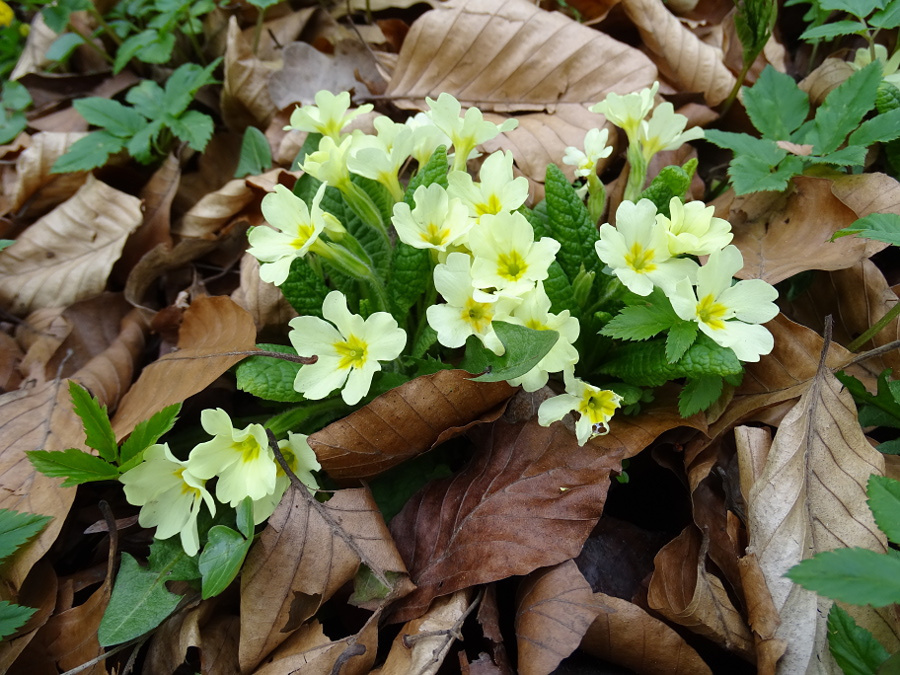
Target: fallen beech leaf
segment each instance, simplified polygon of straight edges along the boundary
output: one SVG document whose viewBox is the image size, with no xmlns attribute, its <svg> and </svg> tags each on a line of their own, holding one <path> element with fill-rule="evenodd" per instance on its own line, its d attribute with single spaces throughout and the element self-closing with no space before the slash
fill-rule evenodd
<svg viewBox="0 0 900 675">
<path fill-rule="evenodd" d="M 717 204 L 717 215 L 730 221 L 734 229 L 734 244 L 742 251 L 745 266 L 735 275 L 741 279 L 760 278 L 773 284 L 800 272 L 813 269 L 830 270 L 847 268 L 885 248 L 885 243 L 845 236 L 833 242 L 828 241 L 834 232 L 851 224 L 865 213 L 857 213 L 832 192 L 839 181 L 797 175 L 786 194 L 766 192 L 737 197 L 730 195 L 731 201 L 724 199 Z M 882 180 L 870 186 L 882 185 Z"/>
<path fill-rule="evenodd" d="M 867 173 L 865 174 L 840 176 L 834 180 L 831 187 L 832 193 L 855 213 L 857 217 L 861 218 L 874 213 L 889 213 L 900 214 L 900 182 L 882 173 Z M 875 250 L 883 250 L 883 246 Z"/>
<path fill-rule="evenodd" d="M 443 371 L 417 378 L 380 396 L 369 404 L 311 435 L 308 440 L 324 470 L 335 480 L 344 481 L 372 477 L 461 433 L 474 424 L 496 419 L 501 411 L 491 411 L 517 391 L 504 382 L 492 383 L 471 382 L 472 375 L 461 370 Z"/>
<path fill-rule="evenodd" d="M 239 630 L 239 620 L 237 616 L 223 613 L 223 603 L 218 599 L 210 599 L 178 612 L 163 622 L 153 634 L 144 664 L 144 671 L 158 673 L 174 673 L 186 661 L 190 647 L 201 650 L 202 673 L 239 673 L 237 658 Z M 217 667 L 212 667 L 212 663 L 218 663 Z"/>
<path fill-rule="evenodd" d="M 6 636 L 0 644 L 0 672 L 9 672 L 12 665 L 37 634 L 55 611 L 59 586 L 57 575 L 48 561 L 42 560 L 34 566 L 17 594 L 11 598 L 6 590 L 3 599 L 12 599 L 17 604 L 33 608 L 37 610 L 19 630 L 15 636 Z"/>
<path fill-rule="evenodd" d="M 666 624 L 630 602 L 604 593 L 595 593 L 593 597 L 598 610 L 598 615 L 586 632 L 581 644 L 581 649 L 594 656 L 646 675 L 711 675 L 712 671 L 694 649 L 688 645 L 682 637 Z"/>
<path fill-rule="evenodd" d="M 769 449 L 764 470 L 749 493 L 747 526 L 749 539 L 748 553 L 755 554 L 782 622 L 774 636 L 787 643 L 787 651 L 778 666 L 778 673 L 803 672 L 831 659 L 827 644 L 825 622 L 832 602 L 798 586 L 783 576 L 792 566 L 818 552 L 851 546 L 858 546 L 882 552 L 886 551 L 886 537 L 877 527 L 866 503 L 865 484 L 871 474 L 884 475 L 884 463 L 881 454 L 868 443 L 859 425 L 852 397 L 821 363 L 808 390 L 784 419 Z M 891 653 L 900 647 L 900 626 L 891 612 L 867 607 L 848 607 L 857 622 L 868 629 Z"/>
<path fill-rule="evenodd" d="M 656 68 L 640 51 L 575 22 L 557 12 L 547 12 L 524 0 L 453 0 L 425 13 L 413 24 L 403 44 L 394 74 L 386 92 L 400 107 L 424 109 L 424 97 L 437 98 L 442 91 L 452 94 L 465 106 L 477 106 L 485 113 L 533 112 L 536 116 L 517 115 L 521 127 L 484 146 L 490 151 L 500 147 L 515 148 L 517 165 L 533 180 L 542 184 L 548 160 L 558 164 L 568 145 L 581 146 L 587 130 L 601 125 L 603 117 L 585 112 L 585 108 L 603 99 L 608 92 L 627 93 L 650 85 L 656 77 Z"/>
<path fill-rule="evenodd" d="M 721 581 L 706 570 L 706 556 L 708 544 L 695 526 L 691 525 L 659 552 L 654 560 L 656 568 L 650 582 L 647 599 L 649 607 L 670 620 L 706 637 L 722 647 L 735 652 L 750 660 L 754 654 L 752 636 L 742 617 L 732 603 Z"/>
<path fill-rule="evenodd" d="M 256 330 L 251 316 L 226 296 L 199 298 L 184 312 L 184 319 L 179 332 L 178 350 L 167 354 L 145 368 L 139 378 L 123 398 L 111 423 L 119 440 L 131 432 L 136 424 L 169 405 L 181 402 L 190 396 L 201 391 L 229 368 L 246 356 L 233 353 L 255 349 Z"/>
<path fill-rule="evenodd" d="M 159 244 L 144 255 L 141 259 L 130 271 L 125 285 L 124 296 L 132 304 L 136 306 L 141 305 L 148 290 L 155 281 L 166 272 L 183 266 L 187 263 L 203 256 L 217 248 L 221 242 L 214 240 L 184 238 L 171 248 L 164 243 Z"/>
<path fill-rule="evenodd" d="M 522 583 L 517 594 L 517 609 L 515 617 L 515 626 L 518 649 L 519 672 L 525 675 L 547 675 L 556 670 L 562 660 L 575 651 L 600 610 L 592 595 L 591 588 L 572 559 L 561 564 L 532 573 Z"/>
<path fill-rule="evenodd" d="M 236 179 L 230 181 L 216 191 L 208 193 L 189 209 L 177 226 L 172 229 L 174 233 L 181 237 L 203 239 L 212 239 L 249 204 L 259 197 L 255 191 L 249 187 L 244 179 Z"/>
<path fill-rule="evenodd" d="M 643 42 L 659 59 L 658 66 L 681 90 L 702 93 L 708 105 L 714 106 L 726 99 L 737 80 L 724 64 L 722 50 L 703 42 L 669 11 L 662 0 L 622 0 L 621 4 L 631 20 L 639 29 Z"/>
<path fill-rule="evenodd" d="M 290 636 L 284 644 L 260 667 L 254 671 L 254 675 L 281 675 L 301 672 L 305 675 L 368 675 L 376 659 L 378 643 L 378 623 L 381 612 L 375 612 L 358 633 L 345 638 L 331 641 L 325 634 L 320 623 L 316 620 L 306 624 Z"/>
<path fill-rule="evenodd" d="M 473 593 L 468 588 L 436 600 L 425 615 L 406 624 L 391 644 L 391 649 L 383 666 L 373 671 L 373 675 L 406 675 L 413 672 L 419 675 L 434 675 L 442 665 L 450 648 L 459 637 L 462 622 L 468 614 Z"/>
<path fill-rule="evenodd" d="M 33 224 L 10 246 L 0 254 L 0 273 L 5 279 L 0 289 L 0 304 L 12 313 L 23 314 L 41 307 L 64 306 L 102 292 L 114 262 L 118 258 L 127 237 L 141 222 L 140 200 L 100 182 L 91 176 L 73 197 Z"/>
<path fill-rule="evenodd" d="M 757 675 L 775 675 L 777 663 L 784 653 L 787 646 L 784 641 L 776 637 L 777 628 L 780 623 L 780 617 L 774 604 L 756 555 L 751 553 L 738 560 L 742 581 L 742 586 L 747 607 L 748 623 L 753 633 L 756 646 Z"/>
<path fill-rule="evenodd" d="M 819 106 L 830 92 L 851 76 L 855 71 L 851 65 L 843 59 L 831 57 L 824 60 L 821 64 L 799 83 L 799 87 L 809 95 L 811 103 L 815 106 Z"/>
<path fill-rule="evenodd" d="M 24 206 L 28 210 L 21 217 L 33 217 L 42 215 L 74 195 L 87 179 L 88 172 L 78 172 L 59 174 L 50 173 L 51 168 L 58 158 L 66 152 L 73 143 L 87 134 L 81 133 L 40 132 L 32 137 L 30 147 L 20 154 L 16 162 L 16 174 L 17 182 L 14 188 L 9 191 L 12 197 L 11 210 L 18 211 Z"/>
<path fill-rule="evenodd" d="M 230 129 L 239 131 L 250 125 L 265 127 L 277 111 L 268 92 L 268 82 L 276 66 L 271 62 L 263 62 L 253 54 L 251 45 L 242 34 L 236 17 L 229 18 L 224 63 L 224 79 L 220 102 L 223 119 Z"/>
<path fill-rule="evenodd" d="M 409 500 L 402 511 L 391 521 L 391 530 L 418 589 L 394 606 L 392 620 L 404 621 L 421 615 L 435 597 L 477 584 L 486 583 L 559 563 L 576 556 L 603 510 L 611 470 L 619 470 L 621 459 L 637 454 L 664 431 L 675 426 L 692 424 L 666 408 L 658 407 L 637 417 L 617 419 L 610 433 L 580 448 L 573 434 L 561 422 L 543 428 L 534 420 L 513 425 L 500 421 L 474 428 L 470 432 L 478 451 L 469 466 L 455 476 L 431 483 Z"/>
<path fill-rule="evenodd" d="M 290 305 L 279 288 L 273 284 L 265 282 L 259 276 L 259 262 L 253 255 L 245 254 L 241 259 L 240 270 L 240 285 L 231 295 L 232 300 L 249 312 L 253 317 L 255 325 L 260 332 L 269 327 L 283 327 L 293 318 L 297 316 L 297 312 Z"/>
<path fill-rule="evenodd" d="M 319 503 L 306 491 L 302 494 L 292 487 L 288 491 L 250 552 L 242 570 L 240 660 L 242 670 L 246 671 L 257 665 L 317 611 L 319 607 L 356 574 L 361 562 L 399 594 L 409 590 L 405 567 L 368 489 L 339 490 L 326 503 Z"/>
<path fill-rule="evenodd" d="M 35 15 L 30 25 L 27 40 L 22 52 L 12 72 L 9 76 L 9 80 L 16 80 L 28 73 L 40 71 L 52 62 L 46 56 L 48 49 L 58 37 L 57 33 L 48 27 L 41 15 Z"/>
</svg>

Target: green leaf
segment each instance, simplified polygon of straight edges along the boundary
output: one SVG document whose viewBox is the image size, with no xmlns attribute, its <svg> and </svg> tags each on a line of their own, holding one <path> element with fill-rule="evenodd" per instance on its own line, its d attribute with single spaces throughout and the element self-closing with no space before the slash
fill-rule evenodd
<svg viewBox="0 0 900 675">
<path fill-rule="evenodd" d="M 810 41 L 824 39 L 831 39 L 839 36 L 860 34 L 866 31 L 867 27 L 865 23 L 860 21 L 842 20 L 819 26 L 810 28 L 800 35 L 800 39 Z"/>
<path fill-rule="evenodd" d="M 432 266 L 429 250 L 413 247 L 399 240 L 395 245 L 394 253 L 392 259 L 392 269 L 387 285 L 387 292 L 391 303 L 393 316 L 401 325 L 405 323 L 411 308 L 428 288 L 431 282 Z"/>
<path fill-rule="evenodd" d="M 241 533 L 223 525 L 216 525 L 209 529 L 208 541 L 203 551 L 200 555 L 199 568 L 202 575 L 202 598 L 206 599 L 216 596 L 225 590 L 237 576 L 252 542 L 252 538 L 247 540 Z"/>
<path fill-rule="evenodd" d="M 127 144 L 128 151 L 135 159 L 144 164 L 150 164 L 160 155 L 155 147 L 159 136 L 165 125 L 164 121 L 160 119 L 152 122 L 135 134 Z"/>
<path fill-rule="evenodd" d="M 900 215 L 892 213 L 874 213 L 857 220 L 849 226 L 835 232 L 832 236 L 831 241 L 843 236 L 853 235 L 884 242 L 900 247 Z"/>
<path fill-rule="evenodd" d="M 5 509 L 0 509 L 0 561 L 9 557 L 20 547 L 37 534 L 51 521 L 52 517 L 38 514 L 28 513 Z"/>
<path fill-rule="evenodd" d="M 900 438 L 894 439 L 882 443 L 875 447 L 876 449 L 883 454 L 890 455 L 900 455 Z"/>
<path fill-rule="evenodd" d="M 884 114 L 893 110 L 900 109 L 900 90 L 894 85 L 883 80 L 879 84 L 876 96 L 876 109 L 880 114 Z"/>
<path fill-rule="evenodd" d="M 195 94 L 201 87 L 214 82 L 213 72 L 221 60 L 217 59 L 205 68 L 192 63 L 183 64 L 174 71 L 166 81 L 164 94 L 161 103 L 166 113 L 174 117 L 180 117 L 193 100 Z"/>
<path fill-rule="evenodd" d="M 774 140 L 757 138 L 745 133 L 737 133 L 711 129 L 704 131 L 704 138 L 720 147 L 729 149 L 738 154 L 761 155 L 774 166 L 786 155 L 786 151 L 779 149 Z"/>
<path fill-rule="evenodd" d="M 74 33 L 64 33 L 58 36 L 45 52 L 45 56 L 48 60 L 61 62 L 67 60 L 75 50 L 85 42 L 81 36 Z"/>
<path fill-rule="evenodd" d="M 294 390 L 293 383 L 302 365 L 273 357 L 257 356 L 251 356 L 240 363 L 236 370 L 237 384 L 238 388 L 262 399 L 281 402 L 297 402 L 305 400 L 302 394 Z M 271 344 L 259 344 L 261 349 L 296 355 L 296 351 L 290 346 Z"/>
<path fill-rule="evenodd" d="M 551 312 L 557 314 L 569 309 L 571 315 L 580 318 L 582 313 L 580 308 L 574 300 L 574 289 L 569 279 L 558 262 L 554 260 L 548 268 L 548 278 L 543 283 L 545 291 L 551 302 Z"/>
<path fill-rule="evenodd" d="M 859 407 L 859 421 L 862 426 L 884 426 L 896 428 L 900 428 L 900 382 L 889 380 L 890 370 L 886 369 L 878 377 L 876 395 L 871 395 L 861 382 L 854 377 L 841 371 L 834 374 L 850 392 Z"/>
<path fill-rule="evenodd" d="M 867 147 L 877 142 L 883 142 L 893 140 L 900 137 L 900 108 L 879 114 L 872 118 L 863 122 L 856 131 L 851 134 L 848 139 L 849 144 Z"/>
<path fill-rule="evenodd" d="M 720 397 L 723 387 L 723 378 L 715 375 L 688 379 L 679 396 L 679 413 L 686 418 L 709 407 Z"/>
<path fill-rule="evenodd" d="M 618 339 L 638 341 L 646 340 L 683 321 L 675 312 L 670 302 L 661 289 L 655 287 L 651 294 L 624 308 L 601 330 L 601 334 Z"/>
<path fill-rule="evenodd" d="M 414 358 L 422 358 L 427 351 L 437 342 L 437 333 L 431 326 L 426 324 L 419 334 L 416 338 L 412 348 L 411 355 Z"/>
<path fill-rule="evenodd" d="M 734 17 L 736 31 L 743 48 L 743 63 L 748 64 L 753 62 L 767 43 L 771 34 L 777 14 L 777 8 L 774 0 L 745 0 L 737 4 L 737 11 Z"/>
<path fill-rule="evenodd" d="M 697 162 L 694 158 L 690 172 L 679 166 L 670 166 L 664 167 L 645 190 L 641 193 L 640 198 L 647 198 L 655 204 L 658 212 L 668 217 L 672 214 L 669 213 L 671 198 L 676 197 L 681 199 L 689 188 Z"/>
<path fill-rule="evenodd" d="M 900 4 L 896 0 L 892 0 L 882 9 L 874 13 L 867 21 L 871 26 L 882 29 L 891 29 L 900 26 Z"/>
<path fill-rule="evenodd" d="M 239 162 L 234 177 L 239 178 L 249 175 L 255 175 L 263 173 L 271 167 L 272 163 L 271 149 L 264 133 L 256 127 L 248 126 L 245 131 L 242 142 Z"/>
<path fill-rule="evenodd" d="M 159 35 L 157 31 L 151 29 L 140 32 L 125 39 L 117 50 L 113 66 L 113 72 L 117 74 L 143 49 L 156 41 Z"/>
<path fill-rule="evenodd" d="M 505 350 L 503 356 L 498 356 L 484 347 L 478 338 L 472 336 L 467 340 L 465 356 L 459 367 L 473 374 L 486 373 L 472 380 L 482 382 L 498 382 L 518 378 L 530 371 L 555 345 L 559 337 L 559 333 L 551 330 L 537 330 L 496 320 L 492 325 Z"/>
<path fill-rule="evenodd" d="M 819 6 L 824 10 L 846 12 L 858 17 L 863 18 L 877 9 L 883 8 L 884 4 L 884 0 L 818 0 Z"/>
<path fill-rule="evenodd" d="M 133 87 L 127 92 L 125 97 L 127 102 L 133 106 L 141 114 L 149 120 L 158 121 L 163 119 L 166 112 L 163 106 L 164 91 L 155 81 L 149 80 L 142 80 L 139 84 Z"/>
<path fill-rule="evenodd" d="M 198 566 L 199 554 L 191 557 L 185 553 L 179 538 L 174 536 L 164 540 L 154 538 L 150 546 L 150 554 L 148 560 L 148 569 L 161 575 L 168 581 L 192 581 L 200 579 L 201 575 Z"/>
<path fill-rule="evenodd" d="M 731 162 L 728 173 L 732 180 L 732 184 L 737 194 L 741 195 L 753 192 L 766 191 L 784 191 L 792 177 L 803 172 L 804 161 L 798 156 L 787 156 L 786 151 L 778 150 L 785 155 L 783 159 L 773 171 L 773 164 L 766 158 L 755 157 L 748 155 L 739 155 Z"/>
<path fill-rule="evenodd" d="M 851 616 L 835 603 L 829 612 L 827 625 L 828 629 L 828 641 L 831 654 L 845 675 L 874 675 L 882 663 L 887 660 L 889 654 L 868 630 L 857 625 Z"/>
<path fill-rule="evenodd" d="M 26 623 L 37 610 L 33 608 L 13 604 L 4 600 L 0 602 L 0 639 L 4 638 L 14 633 Z"/>
<path fill-rule="evenodd" d="M 122 552 L 119 570 L 109 603 L 99 626 L 98 637 L 100 644 L 105 647 L 125 642 L 153 630 L 175 610 L 182 597 L 169 592 L 165 585 L 167 575 L 142 568 L 130 554 Z"/>
<path fill-rule="evenodd" d="M 666 357 L 669 363 L 674 363 L 681 359 L 696 339 L 699 331 L 699 324 L 695 322 L 681 320 L 671 326 L 667 335 L 666 342 Z"/>
<path fill-rule="evenodd" d="M 425 166 L 420 168 L 409 182 L 404 197 L 404 202 L 412 209 L 415 205 L 413 197 L 416 189 L 421 186 L 428 186 L 432 184 L 438 184 L 445 188 L 448 186 L 447 175 L 449 171 L 449 165 L 446 146 L 440 145 L 432 154 Z"/>
<path fill-rule="evenodd" d="M 10 143 L 28 126 L 28 121 L 24 113 L 16 112 L 9 114 L 0 107 L 0 144 Z"/>
<path fill-rule="evenodd" d="M 157 33 L 156 39 L 143 46 L 137 53 L 137 58 L 145 63 L 158 64 L 164 64 L 171 60 L 175 44 L 175 37 L 174 33 Z"/>
<path fill-rule="evenodd" d="M 817 110 L 814 119 L 815 137 L 812 141 L 817 154 L 824 155 L 834 152 L 860 123 L 865 114 L 873 108 L 878 85 L 881 80 L 881 63 L 876 61 L 854 73 L 850 77 L 829 93 Z"/>
<path fill-rule="evenodd" d="M 120 464 L 124 473 L 127 463 L 134 459 L 138 459 L 147 448 L 154 444 L 173 427 L 181 408 L 181 402 L 169 406 L 154 414 L 150 419 L 139 422 L 120 448 Z"/>
<path fill-rule="evenodd" d="M 868 504 L 878 526 L 892 542 L 896 543 L 900 542 L 900 481 L 886 477 L 874 474 L 869 477 L 867 486 Z"/>
<path fill-rule="evenodd" d="M 545 188 L 548 222 L 552 237 L 560 243 L 560 249 L 557 255 L 557 260 L 570 281 L 574 279 L 583 265 L 589 271 L 595 271 L 599 265 L 599 259 L 595 253 L 594 244 L 599 238 L 596 224 L 592 222 L 588 211 L 572 185 L 560 169 L 554 163 L 547 166 Z"/>
<path fill-rule="evenodd" d="M 300 315 L 322 316 L 322 303 L 330 290 L 320 275 L 310 266 L 309 261 L 298 257 L 292 262 L 288 277 L 280 288 L 285 298 Z"/>
<path fill-rule="evenodd" d="M 310 132 L 307 136 L 301 148 L 292 163 L 290 169 L 292 171 L 297 171 L 301 170 L 306 157 L 309 154 L 316 151 L 322 138 L 322 134 Z"/>
<path fill-rule="evenodd" d="M 763 137 L 773 140 L 788 140 L 806 119 L 809 113 L 809 96 L 797 86 L 792 77 L 775 69 L 767 64 L 754 86 L 743 90 L 745 108 L 753 124 L 761 133 Z"/>
<path fill-rule="evenodd" d="M 85 171 L 102 166 L 106 163 L 110 155 L 121 151 L 125 145 L 123 139 L 102 130 L 93 132 L 73 143 L 67 152 L 58 158 L 51 169 L 51 173 L 63 173 L 81 171 Z"/>
<path fill-rule="evenodd" d="M 67 477 L 61 487 L 70 487 L 88 482 L 107 480 L 116 480 L 120 474 L 118 468 L 100 458 L 75 448 L 71 448 L 61 451 L 25 451 L 35 469 L 50 477 Z"/>
<path fill-rule="evenodd" d="M 69 391 L 74 411 L 82 421 L 85 433 L 85 441 L 88 447 L 95 449 L 103 460 L 114 464 L 118 459 L 118 447 L 115 434 L 111 426 L 106 406 L 101 406 L 96 398 L 92 397 L 89 392 L 74 381 L 69 380 Z"/>
<path fill-rule="evenodd" d="M 811 164 L 829 164 L 839 166 L 864 166 L 867 148 L 860 145 L 849 145 L 834 152 L 822 156 L 810 155 L 802 158 L 804 161 Z"/>
<path fill-rule="evenodd" d="M 211 138 L 214 130 L 213 120 L 210 116 L 195 110 L 190 110 L 185 112 L 179 117 L 167 119 L 167 124 L 173 134 L 181 140 L 187 143 L 189 147 L 199 152 L 203 151 Z"/>
<path fill-rule="evenodd" d="M 42 17 L 50 29 L 57 33 L 62 33 L 66 27 L 71 13 L 84 10 L 90 9 L 92 5 L 91 0 L 61 0 L 43 7 L 41 10 Z"/>
<path fill-rule="evenodd" d="M 880 607 L 900 601 L 900 556 L 881 553 L 861 548 L 843 548 L 820 553 L 809 559 L 803 561 L 789 570 L 785 575 L 796 583 L 823 596 L 852 604 Z"/>
<path fill-rule="evenodd" d="M 9 110 L 20 111 L 24 111 L 34 103 L 28 90 L 24 85 L 17 81 L 7 81 L 2 88 L 2 103 L 3 107 Z"/>
</svg>

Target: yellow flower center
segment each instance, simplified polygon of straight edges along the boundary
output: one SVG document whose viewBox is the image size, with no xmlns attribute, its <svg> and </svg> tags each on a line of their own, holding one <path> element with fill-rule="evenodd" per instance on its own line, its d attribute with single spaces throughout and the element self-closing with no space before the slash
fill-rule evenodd
<svg viewBox="0 0 900 675">
<path fill-rule="evenodd" d="M 625 262 L 632 270 L 638 273 L 646 273 L 651 272 L 656 269 L 656 265 L 652 262 L 654 255 L 654 249 L 645 249 L 639 242 L 635 242 L 631 247 L 630 251 L 625 256 Z"/>
<path fill-rule="evenodd" d="M 488 214 L 492 215 L 500 213 L 502 209 L 502 205 L 496 194 L 491 194 L 486 202 L 483 202 L 475 204 L 475 209 L 477 216 Z"/>
<path fill-rule="evenodd" d="M 726 313 L 728 308 L 723 304 L 716 302 L 712 294 L 708 294 L 701 299 L 696 308 L 696 314 L 700 320 L 714 330 L 721 330 L 726 327 L 723 318 Z"/>
<path fill-rule="evenodd" d="M 614 392 L 607 390 L 598 390 L 592 391 L 588 390 L 579 405 L 579 412 L 583 415 L 587 416 L 592 425 L 605 424 L 614 414 L 618 406 L 618 398 Z"/>
<path fill-rule="evenodd" d="M 524 276 L 528 268 L 528 264 L 518 251 L 512 251 L 507 254 L 502 254 L 498 256 L 498 275 L 510 281 L 517 281 Z"/>
<path fill-rule="evenodd" d="M 11 25 L 15 17 L 14 11 L 12 9 L 8 4 L 0 0 L 0 27 L 6 27 Z"/>
<path fill-rule="evenodd" d="M 364 367 L 367 361 L 368 355 L 368 344 L 355 335 L 351 335 L 345 342 L 339 342 L 334 344 L 335 351 L 342 357 L 337 366 L 341 369 L 357 368 L 360 369 Z"/>
<path fill-rule="evenodd" d="M 298 237 L 291 242 L 292 247 L 299 250 L 305 246 L 314 235 L 315 231 L 314 225 L 310 224 L 303 224 L 298 226 Z"/>
<path fill-rule="evenodd" d="M 261 449 L 259 444 L 254 437 L 251 435 L 242 441 L 235 441 L 232 446 L 234 450 L 240 454 L 240 461 L 247 463 L 253 462 L 259 457 Z"/>
<path fill-rule="evenodd" d="M 196 497 L 200 495 L 200 490 L 188 484 L 183 478 L 183 474 L 187 467 L 178 467 L 172 474 L 180 480 L 181 480 L 181 494 L 191 494 Z"/>
<path fill-rule="evenodd" d="M 526 327 L 535 330 L 549 330 L 548 326 L 544 323 L 533 318 L 528 320 L 525 324 Z"/>
<path fill-rule="evenodd" d="M 474 332 L 480 334 L 486 332 L 489 327 L 493 317 L 494 311 L 493 306 L 489 303 L 480 303 L 469 297 L 461 313 L 462 320 L 471 326 Z"/>
<path fill-rule="evenodd" d="M 429 223 L 426 230 L 421 233 L 421 239 L 427 243 L 434 246 L 440 246 L 445 244 L 449 235 L 449 229 L 440 227 L 439 225 L 433 223 Z"/>
</svg>

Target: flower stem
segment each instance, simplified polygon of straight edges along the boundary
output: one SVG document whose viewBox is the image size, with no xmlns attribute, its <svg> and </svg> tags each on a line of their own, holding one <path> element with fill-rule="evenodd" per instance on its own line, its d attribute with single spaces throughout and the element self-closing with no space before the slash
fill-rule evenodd
<svg viewBox="0 0 900 675">
<path fill-rule="evenodd" d="M 847 347 L 849 351 L 854 352 L 876 335 L 900 314 L 900 302 L 898 302 L 879 320 L 861 335 L 850 343 Z"/>
<path fill-rule="evenodd" d="M 643 190 L 646 179 L 647 171 L 647 162 L 643 157 L 639 143 L 631 143 L 627 151 L 627 158 L 629 166 L 629 173 L 624 192 L 623 199 L 631 201 L 637 201 Z"/>
</svg>

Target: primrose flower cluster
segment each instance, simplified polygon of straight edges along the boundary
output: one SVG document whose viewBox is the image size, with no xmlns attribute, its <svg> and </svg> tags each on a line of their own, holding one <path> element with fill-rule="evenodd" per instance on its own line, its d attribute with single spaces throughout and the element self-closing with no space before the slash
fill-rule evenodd
<svg viewBox="0 0 900 675">
<path fill-rule="evenodd" d="M 185 553 L 193 557 L 199 550 L 198 518 L 204 503 L 212 517 L 216 515 L 216 502 L 236 507 L 248 497 L 252 500 L 254 524 L 259 524 L 273 513 L 289 484 L 289 479 L 277 463 L 262 424 L 251 424 L 243 429 L 235 429 L 228 414 L 220 409 L 208 409 L 201 412 L 201 426 L 213 439 L 193 447 L 186 462 L 176 458 L 166 443 L 153 445 L 144 452 L 142 463 L 120 476 L 128 502 L 140 507 L 139 524 L 143 527 L 157 527 L 156 538 L 167 539 L 178 534 Z M 311 491 L 318 487 L 312 472 L 321 468 L 303 434 L 289 433 L 287 439 L 278 442 L 278 447 L 292 471 Z M 215 500 L 206 486 L 211 479 L 216 479 Z"/>
</svg>

